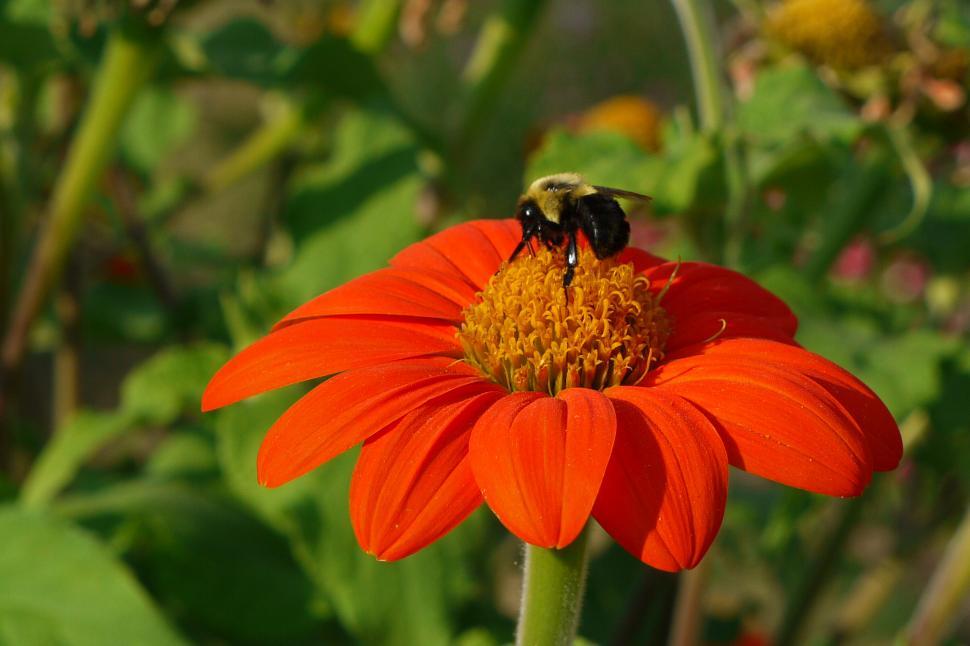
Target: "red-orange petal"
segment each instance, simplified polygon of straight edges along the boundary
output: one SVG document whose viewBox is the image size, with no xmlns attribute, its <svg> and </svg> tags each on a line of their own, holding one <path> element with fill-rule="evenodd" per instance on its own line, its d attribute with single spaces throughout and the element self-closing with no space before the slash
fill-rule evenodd
<svg viewBox="0 0 970 646">
<path fill-rule="evenodd" d="M 673 352 L 682 347 L 700 342 L 715 336 L 722 338 L 745 336 L 765 337 L 781 341 L 792 338 L 797 330 L 797 319 L 785 303 L 750 279 L 736 272 L 713 265 L 692 262 L 678 263 L 670 262 L 647 269 L 644 273 L 651 281 L 651 289 L 657 293 L 669 285 L 660 304 L 673 318 L 673 329 L 666 345 L 668 352 Z"/>
<path fill-rule="evenodd" d="M 615 418 L 610 401 L 598 391 L 576 388 L 561 391 L 555 398 L 539 393 L 513 393 L 492 406 L 478 421 L 473 429 L 470 444 L 471 465 L 476 479 L 488 504 L 505 526 L 522 540 L 535 545 L 561 548 L 571 543 L 586 524 L 611 454 L 615 432 Z"/>
<path fill-rule="evenodd" d="M 481 290 L 498 269 L 502 261 L 507 259 L 521 235 L 521 227 L 515 220 L 477 220 L 451 227 L 405 249 L 390 260 L 392 267 L 409 268 L 421 268 L 462 276 L 477 290 Z"/>
<path fill-rule="evenodd" d="M 903 447 L 899 429 L 892 415 L 877 395 L 862 382 L 851 374 L 825 358 L 798 347 L 759 339 L 734 339 L 686 348 L 669 358 L 685 358 L 692 355 L 708 357 L 752 365 L 773 365 L 779 369 L 805 375 L 818 383 L 840 402 L 855 420 L 865 436 L 874 469 L 878 471 L 888 471 L 896 468 L 902 456 Z"/>
<path fill-rule="evenodd" d="M 634 387 L 615 387 L 605 391 L 613 403 L 617 418 L 616 442 L 593 512 L 597 520 L 618 543 L 643 562 L 659 569 L 675 571 L 696 566 L 708 550 L 722 523 L 728 486 L 727 455 L 720 437 L 707 418 L 691 404 L 676 396 L 659 390 Z"/>
<path fill-rule="evenodd" d="M 652 254 L 642 249 L 635 247 L 626 247 L 617 256 L 617 261 L 622 264 L 631 262 L 635 273 L 640 273 L 652 267 L 669 262 L 666 259 Z"/>
<path fill-rule="evenodd" d="M 433 271 L 408 268 L 385 268 L 359 277 L 323 294 L 300 306 L 277 323 L 274 329 L 278 329 L 302 320 L 330 316 L 353 315 L 370 315 L 392 317 L 432 318 L 457 323 L 460 319 L 461 309 L 473 301 L 475 292 L 467 282 L 455 276 Z"/>
<path fill-rule="evenodd" d="M 357 317 L 339 317 L 306 320 L 277 330 L 250 345 L 230 360 L 212 377 L 202 397 L 202 411 L 209 411 L 275 388 L 344 371 L 407 358 L 432 355 L 460 356 L 460 347 L 455 337 L 455 326 L 443 322 L 376 320 Z"/>
<path fill-rule="evenodd" d="M 871 478 L 872 467 L 865 438 L 852 416 L 825 388 L 806 376 L 771 365 L 756 365 L 712 357 L 692 356 L 666 362 L 648 375 L 643 385 L 661 388 L 687 399 L 707 414 L 723 439 L 732 465 L 763 477 L 791 486 L 829 495 L 854 496 L 861 493 Z"/>
<path fill-rule="evenodd" d="M 475 370 L 446 358 L 427 358 L 402 361 L 345 372 L 319 385 L 299 400 L 282 415 L 268 432 L 261 446 L 257 460 L 257 473 L 260 484 L 274 488 L 306 473 L 387 427 L 417 408 L 437 398 L 460 392 L 464 396 L 488 392 L 502 392 L 499 387 L 483 380 Z"/>
<path fill-rule="evenodd" d="M 471 428 L 480 415 L 503 394 L 494 391 L 468 396 L 461 392 L 416 409 L 387 430 L 368 439 L 364 444 L 354 472 L 350 494 L 351 518 L 358 541 L 364 550 L 382 560 L 397 560 L 415 552 L 436 540 L 456 526 L 481 504 L 482 496 L 472 474 L 468 458 L 468 445 Z"/>
</svg>

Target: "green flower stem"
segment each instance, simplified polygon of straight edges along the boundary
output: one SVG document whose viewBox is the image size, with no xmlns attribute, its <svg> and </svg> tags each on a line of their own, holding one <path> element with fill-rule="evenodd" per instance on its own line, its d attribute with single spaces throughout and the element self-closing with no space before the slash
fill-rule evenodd
<svg viewBox="0 0 970 646">
<path fill-rule="evenodd" d="M 302 107 L 282 98 L 278 105 L 274 106 L 273 115 L 261 126 L 254 131 L 237 147 L 221 160 L 206 174 L 201 183 L 204 190 L 213 193 L 222 191 L 261 167 L 290 147 L 301 131 L 304 124 L 304 111 Z"/>
<path fill-rule="evenodd" d="M 689 55 L 697 103 L 699 123 L 703 132 L 719 135 L 725 166 L 725 181 L 727 189 L 727 201 L 724 220 L 725 226 L 723 261 L 730 266 L 739 267 L 745 235 L 745 220 L 750 192 L 746 156 L 739 133 L 733 123 L 732 101 L 719 64 L 719 44 L 712 6 L 705 0 L 671 0 L 679 20 Z"/>
<path fill-rule="evenodd" d="M 307 120 L 307 106 L 296 100 L 281 97 L 271 116 L 236 148 L 214 166 L 201 181 L 201 188 L 209 193 L 219 192 L 231 186 L 241 179 L 272 161 L 290 148 L 302 132 Z M 394 34 L 400 7 L 400 0 L 370 0 L 362 5 L 359 16 L 350 40 L 360 51 L 370 55 L 375 55 L 382 51 Z"/>
<path fill-rule="evenodd" d="M 727 102 L 716 50 L 717 42 L 713 11 L 705 0 L 671 0 L 676 12 L 685 38 L 693 77 L 700 125 L 703 131 L 713 132 L 721 129 L 725 120 Z"/>
<path fill-rule="evenodd" d="M 918 604 L 916 611 L 907 628 L 905 643 L 917 645 L 927 645 L 939 643 L 957 615 L 964 601 L 970 593 L 970 507 L 968 507 L 962 521 L 947 546 L 946 550 Z"/>
<path fill-rule="evenodd" d="M 852 531 L 860 518 L 864 497 L 860 496 L 841 503 L 840 516 L 833 529 L 825 540 L 816 556 L 801 573 L 801 576 L 787 600 L 781 623 L 774 643 L 783 644 L 795 644 L 801 631 L 828 579 L 836 567 L 845 545 Z"/>
<path fill-rule="evenodd" d="M 400 0 L 365 0 L 360 7 L 353 32 L 350 36 L 350 40 L 363 52 L 373 54 L 382 51 L 393 36 L 395 32 L 401 5 Z"/>
<path fill-rule="evenodd" d="M 703 623 L 703 615 L 702 604 L 708 577 L 710 555 L 693 569 L 680 573 L 673 614 L 668 646 L 691 646 L 700 642 L 700 633 Z"/>
<path fill-rule="evenodd" d="M 787 600 L 781 625 L 775 641 L 780 644 L 795 643 L 805 622 L 815 605 L 838 561 L 845 545 L 860 517 L 864 501 L 872 501 L 879 493 L 880 482 L 875 482 L 865 496 L 835 503 L 841 507 L 839 519 L 813 559 L 802 571 L 793 591 Z M 900 424 L 904 445 L 904 455 L 908 455 L 925 437 L 929 424 L 929 417 L 924 410 L 915 410 Z M 872 603 L 878 604 L 879 599 L 873 599 Z"/>
<path fill-rule="evenodd" d="M 64 167 L 56 182 L 49 212 L 49 220 L 31 259 L 2 350 L 2 366 L 5 372 L 15 371 L 25 353 L 27 336 L 32 323 L 62 272 L 67 254 L 78 232 L 82 218 L 96 183 L 113 154 L 116 137 L 135 97 L 152 73 L 158 56 L 159 32 L 131 26 L 117 28 L 110 36 L 88 104 L 70 147 Z"/>
<path fill-rule="evenodd" d="M 871 624 L 875 616 L 882 608 L 896 590 L 905 572 L 904 561 L 894 556 L 879 562 L 865 571 L 855 583 L 849 594 L 841 601 L 837 619 L 824 643 L 841 644 L 850 641 L 858 632 Z"/>
<path fill-rule="evenodd" d="M 887 244 L 895 243 L 913 233 L 925 219 L 933 194 L 933 181 L 929 171 L 914 148 L 912 137 L 906 125 L 890 123 L 887 126 L 887 135 L 908 177 L 913 195 L 913 201 L 910 211 L 902 221 L 892 229 L 883 232 L 879 237 L 880 242 Z"/>
<path fill-rule="evenodd" d="M 571 646 L 575 637 L 584 593 L 587 563 L 587 530 L 584 529 L 572 544 L 561 550 L 542 548 L 526 544 L 523 591 L 516 640 L 517 646 Z"/>
<path fill-rule="evenodd" d="M 538 18 L 546 4 L 545 0 L 505 0 L 500 11 L 489 17 L 482 28 L 472 54 L 463 72 L 463 117 L 456 141 L 456 150 L 460 152 L 471 146 L 477 133 L 496 102 Z"/>
<path fill-rule="evenodd" d="M 827 215 L 821 242 L 806 264 L 805 273 L 810 281 L 817 282 L 823 279 L 842 251 L 855 235 L 867 225 L 874 214 L 873 204 L 878 200 L 889 175 L 888 155 L 885 149 L 878 146 L 865 155 L 861 161 L 848 167 L 841 181 L 834 208 Z"/>
</svg>

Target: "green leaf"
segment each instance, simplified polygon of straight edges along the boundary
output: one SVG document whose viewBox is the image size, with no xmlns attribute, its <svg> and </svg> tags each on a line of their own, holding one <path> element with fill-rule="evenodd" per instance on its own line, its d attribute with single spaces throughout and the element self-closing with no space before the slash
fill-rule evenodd
<svg viewBox="0 0 970 646">
<path fill-rule="evenodd" d="M 307 167 L 294 180 L 285 210 L 285 223 L 293 239 L 295 248 L 291 263 L 274 274 L 257 276 L 247 272 L 241 273 L 235 289 L 222 297 L 223 312 L 237 344 L 252 340 L 254 331 L 261 333 L 288 311 L 316 295 L 363 273 L 380 268 L 393 255 L 426 234 L 413 212 L 422 183 L 416 160 L 418 149 L 406 128 L 388 115 L 365 111 L 354 111 L 345 115 L 333 133 L 333 152 L 328 162 Z"/>
<path fill-rule="evenodd" d="M 171 434 L 165 440 L 152 454 L 145 468 L 146 475 L 162 478 L 198 478 L 212 475 L 218 471 L 214 448 L 211 436 L 196 432 L 180 431 Z"/>
<path fill-rule="evenodd" d="M 403 127 L 387 116 L 369 112 L 352 112 L 344 118 L 335 133 L 333 156 L 331 162 L 307 168 L 295 183 L 286 210 L 286 221 L 297 245 L 293 263 L 273 279 L 270 291 L 284 294 L 289 301 L 286 305 L 291 308 L 320 293 L 362 273 L 380 268 L 394 254 L 423 237 L 424 232 L 415 215 L 415 204 L 423 183 L 416 164 L 417 148 Z"/>
<path fill-rule="evenodd" d="M 218 636 L 218 641 L 247 644 L 300 644 L 309 634 L 319 632 L 321 620 L 328 615 L 327 604 L 319 599 L 310 580 L 296 563 L 287 541 L 233 501 L 171 478 L 186 475 L 184 471 L 163 473 L 154 467 L 152 477 L 125 480 L 99 489 L 72 494 L 61 498 L 53 508 L 62 516 L 89 521 L 124 520 L 125 542 L 131 544 L 129 557 L 161 603 L 182 623 Z"/>
<path fill-rule="evenodd" d="M 197 411 L 203 390 L 214 373 L 228 358 L 228 351 L 223 345 L 212 343 L 201 343 L 196 345 L 171 348 L 160 352 L 131 372 L 122 384 L 122 410 L 131 418 L 144 423 L 162 425 L 172 422 L 185 411 Z"/>
<path fill-rule="evenodd" d="M 44 24 L 30 20 L 31 16 L 23 16 L 25 20 L 11 20 L 7 17 L 0 15 L 0 60 L 21 69 L 34 69 L 57 61 L 57 51 L 49 30 Z M 8 9 L 8 14 L 13 12 Z"/>
<path fill-rule="evenodd" d="M 445 538 L 422 551 L 399 562 L 381 564 L 358 547 L 351 527 L 348 506 L 348 488 L 355 457 L 353 450 L 326 465 L 273 491 L 256 485 L 255 455 L 268 427 L 294 397 L 292 392 L 265 396 L 221 412 L 217 427 L 219 458 L 229 486 L 236 496 L 272 525 L 287 534 L 305 569 L 332 605 L 344 628 L 361 642 L 395 645 L 451 643 L 454 613 L 468 601 L 472 593 L 470 569 L 485 546 L 482 539 L 486 519 L 480 515 L 474 516 Z"/>
<path fill-rule="evenodd" d="M 89 457 L 107 442 L 124 432 L 131 426 L 129 421 L 123 414 L 88 411 L 79 411 L 60 429 L 46 446 L 29 473 L 21 491 L 20 502 L 27 507 L 43 506 L 68 485 Z"/>
<path fill-rule="evenodd" d="M 122 152 L 129 161 L 143 172 L 150 173 L 176 145 L 183 141 L 192 131 L 196 120 L 196 115 L 192 105 L 178 96 L 169 87 L 148 87 L 141 92 L 135 101 L 121 131 L 120 142 Z"/>
<path fill-rule="evenodd" d="M 286 540 L 228 501 L 196 492 L 193 496 L 168 499 L 151 507 L 133 511 L 141 538 L 135 558 L 156 596 L 184 622 L 201 627 L 235 644 L 288 644 L 303 640 L 320 630 L 320 622 L 326 615 L 326 604 L 316 599 L 314 586 L 294 560 Z"/>
<path fill-rule="evenodd" d="M 764 145 L 790 145 L 805 136 L 815 137 L 821 139 L 851 139 L 862 129 L 862 123 L 833 91 L 819 79 L 809 67 L 801 65 L 765 69 L 759 73 L 752 96 L 740 104 L 738 112 L 738 121 L 741 128 L 751 140 Z"/>
<path fill-rule="evenodd" d="M 926 438 L 917 448 L 915 458 L 922 469 L 932 471 L 936 477 L 927 486 L 935 488 L 955 477 L 962 485 L 965 492 L 970 492 L 970 418 L 967 414 L 967 394 L 970 390 L 970 349 L 965 347 L 958 355 L 946 361 L 942 367 L 942 385 L 940 395 L 929 409 L 931 417 L 931 429 Z"/>
<path fill-rule="evenodd" d="M 970 48 L 970 8 L 964 0 L 939 0 L 937 14 L 934 24 L 934 35 L 939 42 L 955 48 Z"/>
<path fill-rule="evenodd" d="M 205 384 L 229 356 L 223 345 L 208 343 L 164 350 L 134 369 L 126 378 L 122 386 L 122 405 L 117 412 L 80 411 L 49 442 L 28 475 L 21 493 L 21 501 L 28 507 L 44 505 L 68 485 L 83 465 L 95 452 L 109 441 L 140 424 L 164 425 L 174 421 L 186 410 L 197 411 Z"/>
<path fill-rule="evenodd" d="M 241 18 L 230 22 L 209 34 L 202 40 L 202 48 L 212 70 L 220 75 L 264 85 L 274 83 L 283 69 L 288 50 L 280 43 L 263 23 L 253 19 Z"/>
<path fill-rule="evenodd" d="M 328 35 L 322 38 L 301 52 L 285 76 L 285 82 L 289 85 L 303 86 L 315 91 L 320 89 L 329 96 L 350 99 L 359 103 L 368 103 L 378 101 L 388 102 L 390 98 L 389 92 L 373 60 L 347 39 Z"/>
<path fill-rule="evenodd" d="M 160 303 L 158 298 L 145 284 L 118 284 L 102 280 L 92 285 L 83 295 L 82 305 L 83 317 L 83 331 L 86 337 L 109 342 L 125 341 L 130 342 L 157 343 L 164 337 L 168 324 L 168 314 Z"/>
<path fill-rule="evenodd" d="M 908 239 L 909 244 L 932 260 L 933 266 L 939 270 L 959 274 L 967 268 L 967 250 L 970 246 L 970 192 L 964 187 L 954 186 L 948 183 L 939 182 L 934 188 L 933 198 L 928 212 L 918 231 Z"/>
<path fill-rule="evenodd" d="M 0 553 L 0 642 L 25 646 L 55 644 L 59 646 L 101 646 L 105 644 L 137 644 L 141 646 L 171 646 L 185 643 L 166 623 L 134 578 L 104 547 L 76 528 L 40 514 L 11 507 L 0 508 L 0 531 L 4 545 Z"/>
</svg>

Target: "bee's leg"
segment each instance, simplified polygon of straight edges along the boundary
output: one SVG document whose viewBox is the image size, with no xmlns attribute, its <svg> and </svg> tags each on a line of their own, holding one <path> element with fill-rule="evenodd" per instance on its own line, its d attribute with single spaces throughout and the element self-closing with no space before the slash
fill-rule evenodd
<svg viewBox="0 0 970 646">
<path fill-rule="evenodd" d="M 515 259 L 526 245 L 527 243 L 527 239 L 522 239 L 516 246 L 508 259 L 508 263 L 514 261 Z"/>
<path fill-rule="evenodd" d="M 538 233 L 535 227 L 527 229 L 524 229 L 522 237 L 520 241 L 514 249 L 507 262 L 513 262 L 527 245 L 534 256 L 534 251 L 532 250 L 531 239 Z"/>
<path fill-rule="evenodd" d="M 568 288 L 574 278 L 575 269 L 578 265 L 579 260 L 578 255 L 577 241 L 575 231 L 569 234 L 568 244 L 566 252 L 566 269 L 563 278 L 563 285 L 564 289 Z"/>
</svg>

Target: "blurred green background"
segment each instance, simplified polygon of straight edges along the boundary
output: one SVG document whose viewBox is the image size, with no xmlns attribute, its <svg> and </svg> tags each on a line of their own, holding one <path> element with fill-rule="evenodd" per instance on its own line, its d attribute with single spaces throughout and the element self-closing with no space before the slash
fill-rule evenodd
<svg viewBox="0 0 970 646">
<path fill-rule="evenodd" d="M 438 229 L 472 217 L 509 217 L 524 183 L 547 172 L 580 171 L 596 182 L 651 194 L 651 208 L 632 213 L 634 243 L 664 256 L 724 263 L 749 274 L 789 302 L 802 321 L 798 341 L 856 373 L 883 397 L 903 428 L 907 455 L 898 471 L 878 476 L 862 499 L 831 500 L 734 473 L 724 527 L 702 567 L 680 578 L 648 569 L 597 532 L 580 634 L 591 644 L 692 644 L 673 617 L 686 615 L 704 644 L 970 643 L 970 333 L 970 7 L 965 0 L 764 0 L 643 2 L 639 0 L 332 0 L 196 1 L 0 0 L 0 330 L 4 339 L 0 407 L 0 644 L 502 644 L 513 639 L 521 548 L 484 508 L 440 542 L 397 564 L 380 564 L 357 549 L 347 512 L 351 453 L 276 491 L 256 486 L 255 456 L 264 431 L 303 390 L 293 386 L 202 417 L 199 396 L 215 368 L 300 302 L 386 262 L 394 252 Z M 692 68 L 682 28 L 696 36 Z"/>
</svg>

